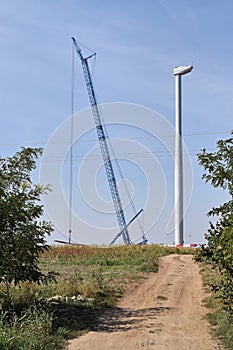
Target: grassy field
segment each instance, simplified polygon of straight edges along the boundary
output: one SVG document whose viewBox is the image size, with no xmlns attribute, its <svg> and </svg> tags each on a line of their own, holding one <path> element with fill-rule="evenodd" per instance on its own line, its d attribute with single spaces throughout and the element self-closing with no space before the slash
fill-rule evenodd
<svg viewBox="0 0 233 350">
<path fill-rule="evenodd" d="M 32 349 L 45 350 L 60 349 L 64 348 L 65 340 L 74 337 L 97 327 L 97 316 L 106 308 L 114 306 L 123 293 L 128 284 L 136 279 L 145 278 L 146 274 L 158 271 L 158 258 L 167 254 L 182 253 L 191 253 L 190 249 L 180 249 L 169 247 L 162 247 L 157 245 L 102 247 L 78 245 L 66 245 L 64 246 L 53 246 L 40 257 L 40 269 L 56 279 L 45 284 L 39 284 L 28 282 L 21 283 L 15 287 L 10 285 L 6 291 L 5 284 L 0 284 L 0 304 L 2 309 L 0 323 L 0 349 L 11 350 L 28 350 Z"/>
</svg>

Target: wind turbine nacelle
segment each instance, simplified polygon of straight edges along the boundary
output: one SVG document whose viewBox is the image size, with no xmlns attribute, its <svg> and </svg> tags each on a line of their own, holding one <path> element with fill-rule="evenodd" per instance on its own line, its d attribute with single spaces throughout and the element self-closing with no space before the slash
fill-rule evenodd
<svg viewBox="0 0 233 350">
<path fill-rule="evenodd" d="M 192 71 L 193 67 L 194 66 L 178 66 L 180 67 L 175 67 L 173 71 L 173 74 L 176 75 L 183 75 L 188 73 Z"/>
</svg>

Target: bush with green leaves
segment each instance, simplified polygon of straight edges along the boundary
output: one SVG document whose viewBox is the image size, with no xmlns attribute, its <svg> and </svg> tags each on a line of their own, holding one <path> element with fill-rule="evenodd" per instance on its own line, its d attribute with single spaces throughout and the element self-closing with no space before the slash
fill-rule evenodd
<svg viewBox="0 0 233 350">
<path fill-rule="evenodd" d="M 205 173 L 203 174 L 203 178 L 206 182 L 210 182 L 212 186 L 221 188 L 228 192 L 229 196 L 229 201 L 215 208 L 215 207 L 207 214 L 210 216 L 217 216 L 217 221 L 215 224 L 211 222 L 210 227 L 206 236 L 208 243 L 207 245 L 203 245 L 197 257 L 200 260 L 206 260 L 211 264 L 213 268 L 217 269 L 220 275 L 220 281 L 216 284 L 212 286 L 218 297 L 220 297 L 230 319 L 233 321 L 233 291 L 232 287 L 233 283 L 233 131 L 230 138 L 225 140 L 219 140 L 217 143 L 217 149 L 215 152 L 209 153 L 204 149 L 198 156 L 199 163 L 204 167 Z"/>
<path fill-rule="evenodd" d="M 41 220 L 40 218 L 43 213 L 43 206 L 40 201 L 41 195 L 45 193 L 49 190 L 48 186 L 43 186 L 32 183 L 31 176 L 32 171 L 36 168 L 36 161 L 43 151 L 41 149 L 23 148 L 12 157 L 4 158 L 0 158 L 0 214 L 1 218 L 0 225 L 0 282 L 4 282 L 6 287 L 12 284 L 17 284 L 21 281 L 34 281 L 39 282 L 45 280 L 46 276 L 41 272 L 38 266 L 39 258 L 40 254 L 49 247 L 46 244 L 45 236 L 53 231 L 50 223 Z"/>
</svg>

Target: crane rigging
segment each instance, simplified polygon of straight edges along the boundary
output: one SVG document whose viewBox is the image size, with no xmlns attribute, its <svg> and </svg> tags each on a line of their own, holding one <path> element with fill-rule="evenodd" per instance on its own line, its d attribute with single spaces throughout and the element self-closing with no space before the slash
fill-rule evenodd
<svg viewBox="0 0 233 350">
<path fill-rule="evenodd" d="M 122 236 L 124 244 L 128 245 L 132 243 L 130 239 L 128 231 L 128 227 L 138 216 L 143 210 L 142 208 L 133 218 L 127 225 L 126 220 L 124 214 L 119 192 L 116 179 L 114 172 L 109 150 L 108 147 L 106 133 L 103 125 L 101 121 L 101 117 L 99 107 L 97 101 L 93 83 L 89 67 L 88 60 L 94 56 L 95 56 L 95 53 L 85 58 L 83 56 L 81 49 L 76 40 L 72 36 L 74 47 L 81 61 L 83 72 L 88 94 L 92 112 L 95 123 L 97 134 L 98 139 L 103 159 L 108 182 L 117 219 L 120 231 L 112 241 L 110 244 L 114 243 L 118 237 Z M 147 240 L 143 234 L 143 241 L 145 244 Z"/>
</svg>

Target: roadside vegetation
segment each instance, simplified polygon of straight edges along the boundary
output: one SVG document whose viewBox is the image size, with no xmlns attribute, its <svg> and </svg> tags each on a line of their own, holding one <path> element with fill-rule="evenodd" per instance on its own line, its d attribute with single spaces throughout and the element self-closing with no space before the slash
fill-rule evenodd
<svg viewBox="0 0 233 350">
<path fill-rule="evenodd" d="M 36 161 L 43 151 L 41 149 L 23 148 L 12 157 L 4 158 L 0 157 L 0 215 L 1 219 L 0 226 L 0 349 L 8 350 L 27 349 L 59 349 L 62 338 L 60 336 L 60 330 L 54 333 L 51 314 L 47 313 L 46 308 L 42 307 L 43 301 L 39 298 L 35 297 L 29 292 L 32 285 L 40 285 L 45 284 L 54 279 L 54 275 L 50 273 L 44 274 L 39 267 L 39 259 L 41 254 L 50 248 L 46 245 L 45 234 L 49 235 L 52 231 L 52 226 L 47 222 L 40 219 L 43 212 L 43 207 L 40 202 L 40 197 L 49 190 L 49 187 L 33 184 L 31 180 L 31 174 L 36 167 Z"/>
<path fill-rule="evenodd" d="M 198 156 L 199 163 L 204 167 L 203 179 L 211 184 L 215 188 L 221 188 L 227 192 L 229 196 L 229 201 L 211 209 L 208 215 L 216 218 L 215 222 L 210 222 L 210 227 L 206 236 L 208 244 L 202 246 L 195 259 L 205 264 L 205 281 L 210 287 L 213 293 L 209 299 L 208 304 L 214 311 L 207 316 L 214 327 L 215 332 L 221 339 L 224 345 L 230 349 L 233 349 L 233 257 L 233 137 L 226 140 L 221 140 L 217 142 L 217 151 L 212 153 L 208 153 L 204 149 Z"/>
<path fill-rule="evenodd" d="M 220 340 L 222 344 L 226 347 L 226 349 L 232 350 L 233 348 L 232 337 L 233 339 L 233 326 L 230 318 L 228 313 L 225 309 L 223 300 L 218 291 L 219 286 L 221 283 L 221 277 L 218 271 L 215 268 L 214 270 L 212 265 L 206 262 L 201 262 L 200 266 L 202 271 L 204 285 L 209 295 L 204 301 L 206 307 L 210 310 L 206 317 L 208 321 L 212 327 L 213 336 Z"/>
<path fill-rule="evenodd" d="M 0 283 L 0 296 L 2 312 L 0 322 L 0 349 L 28 350 L 33 349 L 43 350 L 64 348 L 67 339 L 74 337 L 98 327 L 98 315 L 106 309 L 114 306 L 130 282 L 145 278 L 146 273 L 158 271 L 158 258 L 167 254 L 182 253 L 190 253 L 189 249 L 180 249 L 153 245 L 139 246 L 98 247 L 75 245 L 53 246 L 40 255 L 39 268 L 44 275 L 52 274 L 53 278 L 44 282 L 21 281 L 17 285 L 11 284 L 6 291 L 4 283 Z"/>
</svg>

